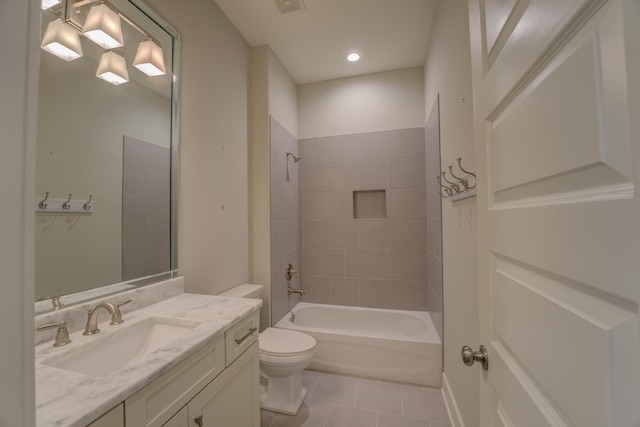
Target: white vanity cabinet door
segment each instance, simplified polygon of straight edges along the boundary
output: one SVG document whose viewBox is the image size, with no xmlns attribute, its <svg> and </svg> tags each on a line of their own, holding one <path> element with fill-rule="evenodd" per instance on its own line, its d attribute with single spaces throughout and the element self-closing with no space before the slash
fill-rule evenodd
<svg viewBox="0 0 640 427">
<path fill-rule="evenodd" d="M 222 335 L 207 345 L 130 397 L 125 400 L 125 419 L 127 427 L 159 427 L 168 421 L 206 385 L 223 371 L 225 366 L 224 336 Z"/>
<path fill-rule="evenodd" d="M 124 427 L 124 404 L 121 403 L 87 426 L 88 427 Z"/>
<path fill-rule="evenodd" d="M 204 427 L 215 427 L 219 426 L 232 427 L 260 427 L 259 376 L 259 366 L 258 343 L 256 341 L 221 374 L 198 394 L 188 405 L 189 419 L 189 427 L 198 427 L 195 419 L 202 416 L 200 425 Z"/>
</svg>

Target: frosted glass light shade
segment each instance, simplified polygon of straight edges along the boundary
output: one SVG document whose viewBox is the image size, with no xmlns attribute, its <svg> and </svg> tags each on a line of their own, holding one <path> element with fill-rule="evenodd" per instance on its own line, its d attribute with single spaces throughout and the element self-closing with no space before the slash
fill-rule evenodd
<svg viewBox="0 0 640 427">
<path fill-rule="evenodd" d="M 124 57 L 113 51 L 109 51 L 102 54 L 97 71 L 96 76 L 114 85 L 119 85 L 128 82 L 129 78 L 125 60 Z"/>
<path fill-rule="evenodd" d="M 111 49 L 123 46 L 123 38 L 120 19 L 118 14 L 103 4 L 99 4 L 92 7 L 89 12 L 82 30 L 82 34 L 100 46 L 106 49 Z"/>
<path fill-rule="evenodd" d="M 61 0 L 42 0 L 41 3 L 41 8 L 44 10 L 48 9 L 56 5 L 61 3 Z"/>
<path fill-rule="evenodd" d="M 75 29 L 68 25 L 63 23 L 61 19 L 59 18 L 48 24 L 47 28 L 43 37 L 41 48 L 66 61 L 70 61 L 81 57 L 83 53 L 79 35 Z"/>
<path fill-rule="evenodd" d="M 133 62 L 133 65 L 141 71 L 149 76 L 165 75 L 166 71 L 163 52 L 162 48 L 156 44 L 153 40 L 147 40 L 140 43 Z"/>
</svg>

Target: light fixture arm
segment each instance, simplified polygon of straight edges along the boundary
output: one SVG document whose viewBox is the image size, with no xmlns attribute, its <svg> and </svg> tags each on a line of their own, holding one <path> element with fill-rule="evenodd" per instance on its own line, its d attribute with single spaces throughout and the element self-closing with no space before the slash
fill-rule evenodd
<svg viewBox="0 0 640 427">
<path fill-rule="evenodd" d="M 72 9 L 76 9 L 81 7 L 94 5 L 99 3 L 104 4 L 110 9 L 117 13 L 120 18 L 126 22 L 133 28 L 141 34 L 155 43 L 159 46 L 161 46 L 160 42 L 143 29 L 126 15 L 107 1 L 101 0 L 84 0 L 73 3 L 73 0 L 62 0 L 62 5 L 60 10 L 54 10 L 50 9 L 51 11 L 61 17 L 64 23 L 70 25 L 80 32 L 82 31 L 82 26 L 71 18 L 71 13 Z"/>
</svg>

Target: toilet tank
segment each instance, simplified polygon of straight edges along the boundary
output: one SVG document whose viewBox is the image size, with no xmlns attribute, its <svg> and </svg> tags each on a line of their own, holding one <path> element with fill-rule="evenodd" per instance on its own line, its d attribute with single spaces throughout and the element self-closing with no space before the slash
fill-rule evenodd
<svg viewBox="0 0 640 427">
<path fill-rule="evenodd" d="M 253 298 L 262 299 L 262 294 L 263 286 L 256 284 L 242 284 L 228 290 L 222 293 L 218 294 L 218 296 L 228 297 L 243 298 Z"/>
</svg>

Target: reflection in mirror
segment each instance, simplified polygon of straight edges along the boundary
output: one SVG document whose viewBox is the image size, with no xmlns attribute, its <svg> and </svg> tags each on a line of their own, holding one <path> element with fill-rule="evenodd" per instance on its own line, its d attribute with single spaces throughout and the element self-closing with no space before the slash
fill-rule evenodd
<svg viewBox="0 0 640 427">
<path fill-rule="evenodd" d="M 62 0 L 43 10 L 39 89 L 36 191 L 39 198 L 34 204 L 36 211 L 36 300 L 50 298 L 109 285 L 109 292 L 131 286 L 130 282 L 149 283 L 175 269 L 175 221 L 170 221 L 175 214 L 175 187 L 177 143 L 175 69 L 178 42 L 176 33 L 144 4 L 125 0 Z M 104 28 L 100 24 L 108 21 L 112 23 Z M 85 299 L 69 297 L 66 301 Z M 48 199 L 40 204 L 48 192 Z"/>
</svg>

